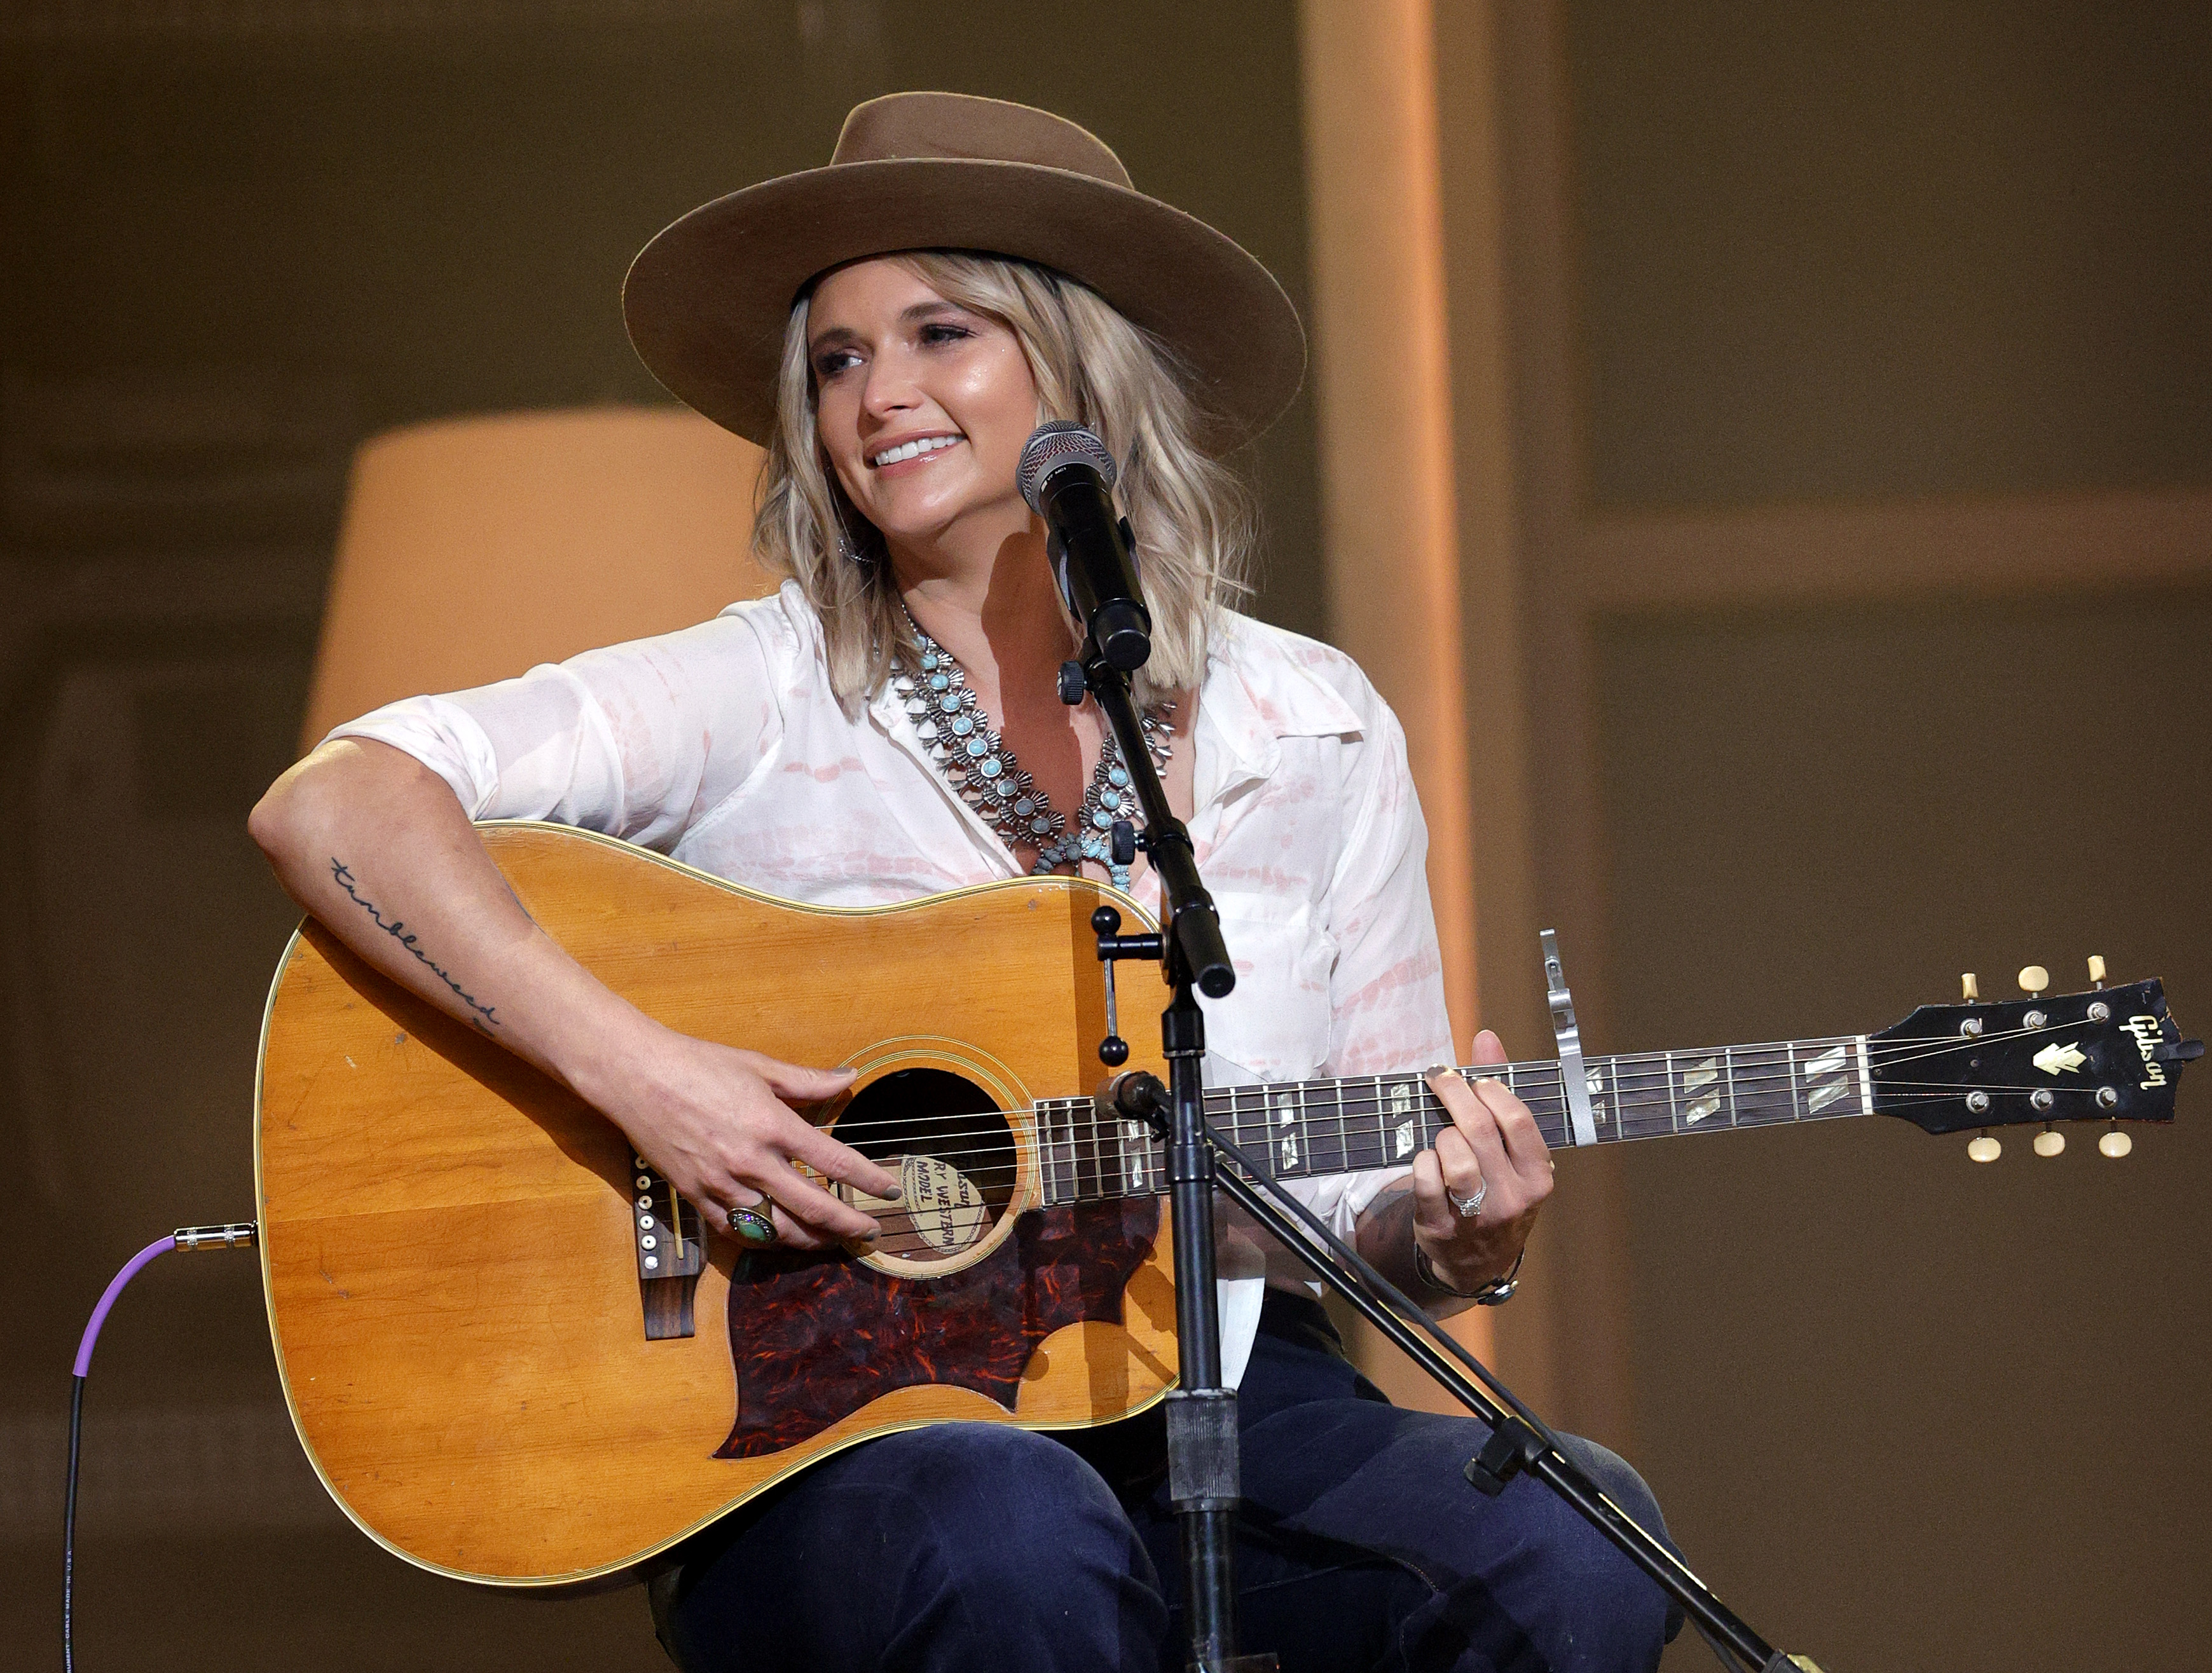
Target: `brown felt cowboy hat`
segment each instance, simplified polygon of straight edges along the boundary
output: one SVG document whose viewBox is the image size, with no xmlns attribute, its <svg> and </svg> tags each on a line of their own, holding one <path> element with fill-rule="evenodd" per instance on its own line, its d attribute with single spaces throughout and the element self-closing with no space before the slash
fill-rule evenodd
<svg viewBox="0 0 2212 1673">
<path fill-rule="evenodd" d="M 630 338 L 645 363 L 668 389 L 715 422 L 758 444 L 772 435 L 782 343 L 793 302 L 823 271 L 847 261 L 908 249 L 959 249 L 1022 258 L 1079 279 L 1178 352 L 1197 376 L 1194 393 L 1210 416 L 1208 451 L 1224 452 L 1260 433 L 1284 411 L 1303 379 L 1305 337 L 1293 306 L 1267 270 L 1230 239 L 1171 206 L 1136 191 L 1115 154 L 1084 128 L 1044 112 L 1002 100 L 919 91 L 877 98 L 850 112 L 829 166 L 774 179 L 706 203 L 661 231 L 638 256 L 626 279 L 623 300 Z"/>
</svg>

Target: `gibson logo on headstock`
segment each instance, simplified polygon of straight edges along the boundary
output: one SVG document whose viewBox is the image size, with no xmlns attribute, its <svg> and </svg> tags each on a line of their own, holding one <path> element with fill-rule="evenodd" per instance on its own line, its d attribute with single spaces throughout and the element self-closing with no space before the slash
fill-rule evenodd
<svg viewBox="0 0 2212 1673">
<path fill-rule="evenodd" d="M 2162 1065 L 2154 1056 L 2154 1050 L 2164 1040 L 2160 1020 L 2152 1015 L 2138 1015 L 2130 1018 L 2123 1026 L 2136 1041 L 2145 1068 L 2146 1076 L 2138 1085 L 2144 1089 L 2167 1084 Z"/>
</svg>

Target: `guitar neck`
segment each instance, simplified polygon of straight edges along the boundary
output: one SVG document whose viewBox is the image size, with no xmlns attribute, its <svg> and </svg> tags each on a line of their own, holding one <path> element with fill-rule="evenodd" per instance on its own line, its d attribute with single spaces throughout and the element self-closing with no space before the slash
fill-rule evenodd
<svg viewBox="0 0 2212 1673">
<path fill-rule="evenodd" d="M 1591 1128 L 1598 1143 L 1874 1113 L 1874 1085 L 1866 1035 L 1854 1035 L 1687 1051 L 1585 1058 Z M 1315 1178 L 1407 1164 L 1450 1119 L 1419 1073 L 1218 1088 L 1206 1094 L 1206 1115 L 1218 1130 L 1278 1179 Z M 1048 1204 L 1164 1192 L 1164 1148 L 1144 1123 L 1103 1116 L 1091 1099 L 1062 1099 L 1037 1104 L 1041 1171 Z M 1571 1148 L 1574 1125 L 1558 1061 L 1462 1068 L 1462 1075 L 1500 1079 L 1528 1105 L 1548 1148 Z"/>
</svg>

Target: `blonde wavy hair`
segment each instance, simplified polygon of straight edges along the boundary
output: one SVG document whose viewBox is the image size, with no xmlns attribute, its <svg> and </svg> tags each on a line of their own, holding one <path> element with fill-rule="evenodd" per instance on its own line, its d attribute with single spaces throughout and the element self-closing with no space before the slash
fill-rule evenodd
<svg viewBox="0 0 2212 1673">
<path fill-rule="evenodd" d="M 1241 479 L 1199 446 L 1207 419 L 1191 393 L 1193 379 L 1173 350 L 1079 282 L 1039 264 L 986 254 L 927 250 L 894 257 L 946 300 L 1005 324 L 1019 341 L 1038 391 L 1040 419 L 1073 419 L 1097 433 L 1121 464 L 1115 495 L 1133 530 L 1153 631 L 1153 655 L 1137 677 L 1137 698 L 1146 706 L 1201 683 L 1213 611 L 1249 591 L 1244 574 L 1257 538 L 1255 502 Z M 817 428 L 816 392 L 806 342 L 810 298 L 803 294 L 789 316 L 778 384 L 778 426 L 760 476 L 752 550 L 769 573 L 795 580 L 823 621 L 832 689 L 850 710 L 880 691 L 895 654 L 912 665 L 920 651 L 895 584 L 881 535 L 859 515 L 826 463 Z"/>
</svg>

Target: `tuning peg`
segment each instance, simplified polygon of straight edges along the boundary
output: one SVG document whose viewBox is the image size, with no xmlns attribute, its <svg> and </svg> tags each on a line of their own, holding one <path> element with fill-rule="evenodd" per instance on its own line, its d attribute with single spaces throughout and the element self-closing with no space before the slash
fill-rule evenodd
<svg viewBox="0 0 2212 1673">
<path fill-rule="evenodd" d="M 2087 970 L 2094 987 L 2101 990 L 2104 986 L 2107 973 L 2106 961 L 2102 955 L 2090 955 L 2087 960 Z"/>
<path fill-rule="evenodd" d="M 2032 1142 L 2033 1151 L 2039 1157 L 2052 1157 L 2062 1154 L 2065 1148 L 2064 1135 L 2046 1124 Z"/>
<path fill-rule="evenodd" d="M 1967 1151 L 1970 1160 L 1978 1163 L 1993 1162 L 2002 1155 L 2002 1145 L 1998 1140 L 1984 1130 L 1968 1142 Z"/>
<path fill-rule="evenodd" d="M 1969 972 L 1961 974 L 1962 999 L 1966 1001 L 1978 1001 L 1980 997 L 1976 973 Z"/>
<path fill-rule="evenodd" d="M 2099 1138 L 2098 1149 L 2104 1156 L 2116 1159 L 2126 1156 L 2132 1150 L 2131 1137 L 2115 1124 Z"/>
<path fill-rule="evenodd" d="M 2039 965 L 2029 965 L 2019 972 L 2017 979 L 2021 989 L 2032 997 L 2037 997 L 2050 986 L 2050 977 L 2046 968 Z"/>
</svg>

